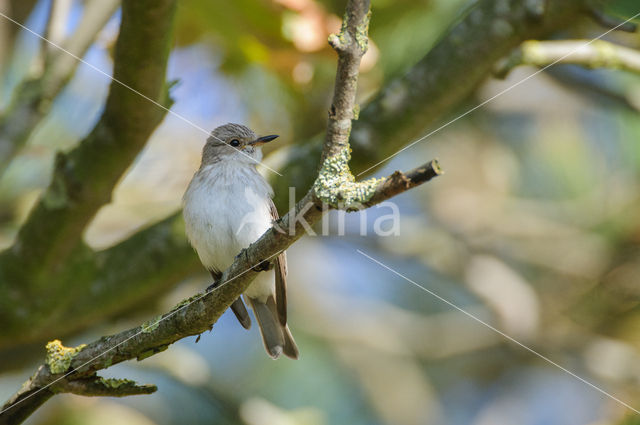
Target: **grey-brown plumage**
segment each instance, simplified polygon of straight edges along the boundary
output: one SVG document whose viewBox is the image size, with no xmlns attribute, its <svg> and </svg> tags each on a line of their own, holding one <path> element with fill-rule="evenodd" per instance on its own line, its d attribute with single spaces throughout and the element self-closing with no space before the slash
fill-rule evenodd
<svg viewBox="0 0 640 425">
<path fill-rule="evenodd" d="M 262 158 L 261 145 L 274 139 L 278 136 L 259 137 L 247 127 L 237 124 L 226 124 L 215 129 L 204 146 L 201 166 L 194 176 L 184 196 L 184 213 L 187 235 L 205 267 L 210 270 L 214 280 L 218 280 L 221 272 L 232 264 L 235 256 L 255 241 L 272 226 L 273 221 L 278 219 L 278 213 L 272 201 L 272 189 L 256 169 L 256 165 Z M 271 357 L 276 358 L 282 353 L 292 358 L 297 358 L 298 350 L 287 325 L 286 279 L 287 270 L 285 253 L 281 253 L 274 261 L 273 270 L 261 273 L 243 294 L 244 298 L 252 308 L 257 319 L 266 351 Z M 248 329 L 251 324 L 245 305 L 238 298 L 231 307 L 242 326 Z"/>
</svg>

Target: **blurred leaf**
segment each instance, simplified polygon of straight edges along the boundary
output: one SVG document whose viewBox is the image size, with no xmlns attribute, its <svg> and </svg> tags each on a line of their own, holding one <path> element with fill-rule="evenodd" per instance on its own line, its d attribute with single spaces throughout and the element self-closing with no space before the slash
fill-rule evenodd
<svg viewBox="0 0 640 425">
<path fill-rule="evenodd" d="M 605 11 L 608 13 L 619 16 L 625 19 L 631 18 L 633 16 L 640 13 L 640 5 L 637 0 L 613 0 L 605 3 Z M 640 22 L 640 20 L 638 17 L 634 19 L 634 22 Z"/>
</svg>

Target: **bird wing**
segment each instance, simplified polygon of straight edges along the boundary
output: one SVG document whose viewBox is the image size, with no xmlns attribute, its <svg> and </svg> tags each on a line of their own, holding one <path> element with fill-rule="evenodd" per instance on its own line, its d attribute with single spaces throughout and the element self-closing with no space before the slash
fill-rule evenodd
<svg viewBox="0 0 640 425">
<path fill-rule="evenodd" d="M 284 327 L 287 323 L 287 296 L 286 292 L 287 264 L 286 253 L 283 252 L 277 256 L 275 262 L 275 294 L 276 308 L 279 322 Z M 269 201 L 271 217 L 274 221 L 279 220 L 279 215 L 274 203 L 270 198 Z"/>
</svg>

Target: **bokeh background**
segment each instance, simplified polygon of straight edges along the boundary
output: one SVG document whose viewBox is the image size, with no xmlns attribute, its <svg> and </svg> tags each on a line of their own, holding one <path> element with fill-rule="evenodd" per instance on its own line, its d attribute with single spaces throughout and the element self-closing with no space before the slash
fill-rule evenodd
<svg viewBox="0 0 640 425">
<path fill-rule="evenodd" d="M 376 237 L 372 225 L 383 209 L 347 215 L 345 235 L 339 235 L 340 213 L 331 213 L 331 235 L 304 238 L 289 250 L 290 324 L 301 351 L 301 359 L 272 361 L 264 354 L 256 326 L 245 332 L 228 311 L 198 342 L 189 337 L 146 361 L 116 365 L 102 374 L 158 384 L 157 394 L 121 399 L 91 399 L 68 395 L 56 396 L 27 421 L 32 424 L 332 424 L 564 425 L 638 423 L 625 407 L 361 255 L 360 250 L 640 410 L 640 77 L 627 73 L 559 65 L 535 77 L 409 149 L 372 172 L 380 176 L 439 158 L 446 174 L 424 186 L 393 199 L 401 211 L 399 235 Z M 282 135 L 267 152 L 266 163 L 278 167 L 282 151 L 323 131 L 335 73 L 335 54 L 326 44 L 328 34 L 338 29 L 345 2 L 334 0 L 180 0 L 168 78 L 180 81 L 172 91 L 175 112 L 207 130 L 227 122 L 246 123 L 260 133 Z M 183 191 L 198 165 L 205 136 L 195 127 L 169 114 L 115 191 L 112 203 L 101 210 L 84 236 L 91 247 L 106 248 L 179 209 Z M 83 64 L 0 181 L 0 246 L 8 247 L 39 193 L 48 185 L 55 151 L 71 149 L 96 123 L 107 92 L 110 79 Z M 391 78 L 408 70 L 473 3 L 461 0 L 373 0 L 370 49 L 362 63 L 359 100 L 364 103 Z M 148 301 L 149 308 L 106 321 L 63 342 L 71 346 L 134 326 L 162 312 L 211 283 L 204 271 Z M 21 30 L 0 86 L 0 110 L 8 106 L 13 90 L 32 72 L 41 41 Z M 110 74 L 119 18 L 116 12 L 83 59 Z M 490 78 L 460 109 L 461 113 L 537 71 L 520 67 L 504 80 Z M 5 370 L 0 377 L 0 398 L 7 399 L 32 372 L 39 359 Z M 24 25 L 42 34 L 49 0 L 39 0 Z M 586 19 L 557 37 L 605 32 Z M 82 15 L 83 2 L 71 0 L 66 31 L 71 32 Z M 611 33 L 607 39 L 640 49 L 639 34 Z M 621 13 L 633 14 L 634 1 L 620 2 Z M 360 234 L 361 220 L 366 220 L 367 235 Z"/>
</svg>

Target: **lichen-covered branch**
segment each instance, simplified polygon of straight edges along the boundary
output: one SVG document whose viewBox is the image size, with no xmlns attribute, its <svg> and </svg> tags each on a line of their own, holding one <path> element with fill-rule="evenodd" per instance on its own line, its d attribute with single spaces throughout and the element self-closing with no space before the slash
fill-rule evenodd
<svg viewBox="0 0 640 425">
<path fill-rule="evenodd" d="M 403 172 L 397 171 L 376 186 L 374 191 L 369 200 L 363 203 L 363 207 L 370 207 L 405 191 L 418 186 L 444 173 L 443 172 L 437 160 L 433 160 L 421 166 L 407 172 Z"/>
<path fill-rule="evenodd" d="M 136 395 L 150 394 L 157 391 L 157 386 L 147 384 L 139 385 L 134 381 L 127 379 L 122 379 L 104 378 L 96 376 L 94 377 L 61 381 L 52 386 L 55 393 L 68 393 L 85 396 L 98 396 L 121 397 Z"/>
<path fill-rule="evenodd" d="M 544 37 L 575 22 L 587 9 L 583 0 L 545 0 L 539 4 L 548 3 L 548 7 L 543 9 L 503 0 L 479 0 L 472 10 L 446 33 L 430 52 L 403 76 L 392 80 L 364 109 L 355 123 L 351 140 L 352 154 L 342 150 L 342 155 L 350 155 L 351 168 L 362 170 L 400 148 L 413 138 L 422 135 L 425 127 L 432 125 L 452 107 L 468 97 L 472 90 L 492 72 L 496 58 L 504 57 L 521 41 L 535 37 Z M 5 360 L 25 357 L 23 351 L 33 352 L 33 347 L 42 345 L 51 334 L 62 337 L 86 327 L 107 316 L 129 311 L 145 299 L 170 287 L 172 283 L 200 269 L 197 259 L 181 235 L 182 220 L 179 212 L 166 220 L 154 225 L 104 253 L 94 253 L 84 247 L 76 247 L 75 261 L 64 265 L 63 269 L 44 286 L 49 302 L 37 302 L 41 297 L 20 296 L 19 292 L 3 283 L 0 268 L 0 321 L 7 326 L 0 340 L 0 362 L 4 368 L 12 366 Z M 272 181 L 276 194 L 276 203 L 281 211 L 288 207 L 288 187 L 296 187 L 299 193 L 308 189 L 316 180 L 322 149 L 322 136 L 293 147 L 282 176 Z M 322 173 L 327 179 L 318 188 L 317 195 L 328 203 L 345 204 L 340 198 L 360 197 L 371 193 L 371 188 L 355 185 L 341 195 L 325 190 L 334 185 L 345 187 L 353 180 L 345 161 L 324 164 L 326 170 L 337 164 L 343 172 L 333 175 Z M 514 28 L 519 28 L 499 43 L 490 44 L 495 36 L 488 30 L 506 20 Z M 26 327 L 16 306 L 22 306 L 43 320 Z M 384 110 L 385 130 L 387 136 L 379 135 L 377 110 Z M 398 109 L 394 109 L 394 89 L 399 93 L 410 91 L 412 96 L 396 98 Z M 53 316 L 49 313 L 52 305 L 58 305 L 60 313 Z M 409 129 L 404 122 L 405 118 L 412 122 Z M 7 291 L 14 292 L 11 299 Z M 99 296 L 92 295 L 97 289 Z"/>
<path fill-rule="evenodd" d="M 338 54 L 338 61 L 333 99 L 330 107 L 326 134 L 321 157 L 321 166 L 315 182 L 312 187 L 312 193 L 317 200 L 334 208 L 343 208 L 349 210 L 369 200 L 380 182 L 377 178 L 357 183 L 348 165 L 351 158 L 350 138 L 353 119 L 357 118 L 356 110 L 357 106 L 356 101 L 357 83 L 361 58 L 366 53 L 368 46 L 368 31 L 371 11 L 369 1 L 348 1 L 340 33 L 329 35 L 329 43 Z"/>
<path fill-rule="evenodd" d="M 543 67 L 553 64 L 573 64 L 591 68 L 604 68 L 617 69 L 640 74 L 640 51 L 639 51 L 602 40 L 577 40 L 543 41 L 530 40 L 525 42 L 508 57 L 497 66 L 496 73 L 500 76 L 504 76 L 514 68 L 523 65 Z"/>
<path fill-rule="evenodd" d="M 36 384 L 36 380 L 40 378 L 48 367 L 46 364 L 39 367 L 38 371 L 24 384 L 22 388 L 7 401 L 2 408 L 3 411 L 7 406 L 11 406 L 11 410 L 0 413 L 0 425 L 11 425 L 18 424 L 24 421 L 38 408 L 54 395 L 60 393 L 68 393 L 86 396 L 100 396 L 121 397 L 133 395 L 151 394 L 157 390 L 156 385 L 138 385 L 133 380 L 123 379 L 102 378 L 95 374 L 84 377 L 69 379 L 60 379 L 46 387 L 41 387 Z M 75 349 L 65 349 L 71 351 Z"/>
<path fill-rule="evenodd" d="M 480 0 L 468 14 L 446 34 L 434 48 L 404 76 L 391 81 L 363 111 L 352 132 L 351 143 L 353 150 L 352 166 L 362 169 L 391 153 L 418 135 L 471 93 L 491 72 L 497 59 L 505 56 L 524 40 L 546 36 L 572 23 L 587 10 L 584 0 L 547 0 L 537 3 L 547 6 L 541 9 L 527 6 L 530 2 L 495 0 Z M 319 201 L 347 195 L 354 190 L 340 192 L 332 189 L 348 187 L 348 183 L 357 184 L 349 172 L 333 182 L 318 182 L 313 193 L 308 195 L 297 205 L 296 210 L 283 218 L 277 228 L 289 230 L 283 233 L 272 229 L 245 252 L 224 275 L 226 283 L 212 293 L 174 313 L 155 326 L 145 326 L 146 332 L 136 335 L 142 328 L 133 329 L 92 343 L 79 352 L 71 365 L 76 366 L 118 343 L 118 361 L 147 356 L 166 348 L 167 344 L 203 329 L 208 329 L 226 307 L 248 286 L 255 275 L 253 271 L 241 272 L 288 247 L 304 233 L 303 218 L 311 225 L 322 217 Z M 318 176 L 315 172 L 323 149 L 323 144 L 303 144 L 294 149 L 286 173 L 287 177 L 275 182 L 276 193 L 287 193 L 287 186 L 309 187 Z M 355 191 L 354 200 L 371 195 L 366 207 L 408 189 L 433 173 L 427 165 L 423 172 L 395 174 L 362 192 Z M 324 171 L 334 166 L 347 173 L 350 153 L 345 149 L 336 149 L 344 158 L 334 158 L 334 162 L 323 162 Z M 149 240 L 166 231 L 167 222 L 178 224 L 180 220 L 177 215 L 167 221 L 144 231 Z M 32 390 L 41 388 L 54 378 L 41 369 L 35 374 L 39 381 L 26 385 Z M 128 263 L 124 249 L 118 254 L 119 247 L 114 247 L 112 269 Z M 181 270 L 178 264 L 173 271 L 177 276 L 195 268 L 192 261 Z M 78 286 L 95 283 L 94 277 L 78 276 Z M 95 370 L 108 367 L 109 362 L 96 359 Z M 145 282 L 152 281 L 152 271 L 138 275 Z M 118 273 L 114 270 L 111 282 L 118 282 Z M 32 397 L 37 399 L 46 395 L 47 389 Z M 170 258 L 170 249 L 158 258 Z M 198 322 L 197 318 L 211 314 L 204 322 Z M 85 261 L 92 261 L 93 252 L 85 256 Z M 326 171 L 324 177 L 332 177 Z"/>
<path fill-rule="evenodd" d="M 70 372 L 74 373 L 65 377 L 67 381 L 92 377 L 98 371 L 127 360 L 136 359 L 141 360 L 164 350 L 171 344 L 186 337 L 199 334 L 210 329 L 217 320 L 246 289 L 258 274 L 254 267 L 275 257 L 304 235 L 306 227 L 320 221 L 324 209 L 310 193 L 298 203 L 295 209 L 283 217 L 257 241 L 244 251 L 224 273 L 221 279 L 224 283 L 212 291 L 195 295 L 179 304 L 170 311 L 139 326 L 111 336 L 107 336 L 88 344 L 72 348 L 63 347 L 58 340 L 47 345 L 48 360 L 23 387 L 21 391 L 9 400 L 2 409 L 10 409 L 0 415 L 0 423 L 15 423 L 14 411 L 24 413 L 18 406 L 22 403 L 35 403 L 33 411 L 53 394 L 43 397 L 51 391 L 50 385 Z M 372 206 L 427 181 L 436 174 L 427 165 L 409 173 L 415 181 L 408 185 L 405 179 L 396 178 L 397 174 L 392 175 L 382 183 L 374 198 L 366 206 Z"/>
<path fill-rule="evenodd" d="M 226 309 L 245 291 L 259 272 L 254 267 L 272 259 L 300 238 L 308 227 L 319 221 L 325 209 L 321 199 L 317 195 L 321 188 L 331 197 L 337 197 L 340 193 L 351 192 L 352 186 L 357 184 L 351 175 L 346 185 L 324 186 L 322 182 L 314 186 L 301 201 L 258 240 L 237 256 L 234 262 L 222 275 L 221 284 L 212 291 L 195 295 L 179 304 L 169 312 L 132 329 L 74 348 L 63 347 L 59 340 L 47 344 L 47 360 L 15 396 L 4 405 L 0 418 L 0 424 L 15 421 L 14 414 L 27 415 L 50 397 L 53 391 L 68 389 L 71 382 L 93 379 L 97 371 L 118 363 L 135 358 L 141 360 L 164 350 L 171 344 L 183 338 L 209 330 Z M 348 78 L 336 79 L 336 93 L 341 93 L 334 98 L 331 120 L 337 117 L 348 117 L 349 112 L 342 109 L 352 107 L 355 101 L 355 86 L 360 58 L 367 43 L 359 37 L 344 37 L 337 51 L 339 55 L 357 55 L 357 59 L 352 61 L 339 61 L 339 71 L 341 66 L 354 69 L 342 69 Z M 354 195 L 354 202 L 367 202 L 372 205 L 425 182 L 440 172 L 433 166 L 425 166 L 406 174 L 397 173 L 372 185 L 365 196 Z M 342 34 L 367 34 L 369 4 L 368 0 L 349 0 Z M 335 132 L 325 140 L 326 160 L 341 168 L 347 166 L 349 149 L 348 138 L 344 141 L 342 133 Z M 332 170 L 328 167 L 319 174 L 329 175 Z M 348 90 L 349 96 L 342 96 L 342 89 Z M 351 118 L 344 118 L 350 122 L 341 124 L 349 128 Z M 58 385 L 64 380 L 66 387 Z"/>
<path fill-rule="evenodd" d="M 338 62 L 332 103 L 329 112 L 329 117 L 321 161 L 338 154 L 348 147 L 352 120 L 356 118 L 355 110 L 356 106 L 355 100 L 360 62 L 368 47 L 368 32 L 370 16 L 370 6 L 369 1 L 352 1 L 347 4 L 340 33 L 330 35 L 328 40 L 330 44 L 338 54 Z"/>
<path fill-rule="evenodd" d="M 524 7 L 524 2 L 497 0 L 479 0 L 470 12 L 450 29 L 422 60 L 412 67 L 405 76 L 394 79 L 365 107 L 355 123 L 351 141 L 352 153 L 343 150 L 342 155 L 350 155 L 351 168 L 362 170 L 400 148 L 410 140 L 423 134 L 424 128 L 432 125 L 455 105 L 466 99 L 475 87 L 492 73 L 496 59 L 505 56 L 522 41 L 535 37 L 544 37 L 575 22 L 587 9 L 583 0 L 545 0 L 547 8 Z M 38 303 L 28 296 L 13 295 L 16 302 L 9 301 L 7 279 L 0 279 L 0 321 L 7 325 L 0 339 L 0 364 L 11 367 L 4 359 L 24 356 L 10 356 L 23 346 L 32 350 L 34 344 L 42 345 L 51 333 L 60 337 L 91 325 L 105 316 L 130 310 L 142 300 L 170 287 L 172 283 L 200 269 L 197 259 L 181 235 L 182 220 L 179 212 L 171 217 L 147 229 L 103 253 L 93 253 L 85 247 L 76 247 L 73 264 L 67 264 L 44 288 L 52 302 Z M 300 194 L 316 182 L 322 149 L 322 136 L 293 147 L 282 176 L 272 181 L 276 194 L 276 203 L 281 211 L 288 207 L 288 187 L 296 187 Z M 341 171 L 335 174 L 321 173 L 328 179 L 317 186 L 317 196 L 326 202 L 345 205 L 353 193 L 358 197 L 371 193 L 371 186 L 353 185 L 341 195 L 326 190 L 334 185 L 348 187 L 347 183 L 354 182 L 345 160 L 325 164 L 325 170 L 338 165 Z M 491 28 L 500 26 L 499 22 L 508 22 L 516 30 L 496 44 Z M 26 329 L 16 306 L 23 306 L 43 319 L 41 323 L 33 323 Z M 61 313 L 52 317 L 48 312 L 52 305 L 58 305 Z M 394 93 L 407 93 L 411 96 L 394 97 Z M 72 296 L 61 298 L 62 292 Z M 380 110 L 385 112 L 379 116 L 375 112 Z M 385 121 L 383 130 L 379 118 Z M 96 289 L 100 296 L 92 295 Z"/>
<path fill-rule="evenodd" d="M 543 39 L 578 22 L 580 17 L 589 14 L 589 0 L 478 0 L 461 19 L 446 32 L 437 43 L 404 74 L 385 82 L 380 92 L 361 108 L 359 118 L 353 125 L 350 142 L 352 148 L 350 165 L 356 174 L 395 153 L 405 145 L 428 133 L 430 129 L 470 96 L 474 90 L 492 74 L 496 62 L 508 55 L 522 42 L 531 39 Z M 276 194 L 275 203 L 280 207 L 287 207 L 286 195 L 290 186 L 295 187 L 298 192 L 306 190 L 315 180 L 322 148 L 322 137 L 316 137 L 291 148 L 288 161 L 281 171 L 287 178 L 271 178 Z"/>
<path fill-rule="evenodd" d="M 68 263 L 57 275 L 57 291 L 51 291 L 47 299 L 47 305 L 39 306 L 29 321 L 21 320 L 21 310 L 34 308 L 27 298 L 24 302 L 3 306 L 0 312 L 0 320 L 4 326 L 0 338 L 0 371 L 16 366 L 11 362 L 35 360 L 32 343 L 44 344 L 51 336 L 62 337 L 86 328 L 106 318 L 143 303 L 150 307 L 148 300 L 172 287 L 175 283 L 201 271 L 202 267 L 184 235 L 184 226 L 181 215 L 175 215 L 140 231 L 130 238 L 106 250 L 95 253 L 82 246 L 73 253 L 74 261 Z M 0 285 L 0 299 L 7 297 L 4 287 Z M 63 314 L 42 315 L 55 309 Z M 24 346 L 24 352 L 15 352 Z"/>
</svg>

